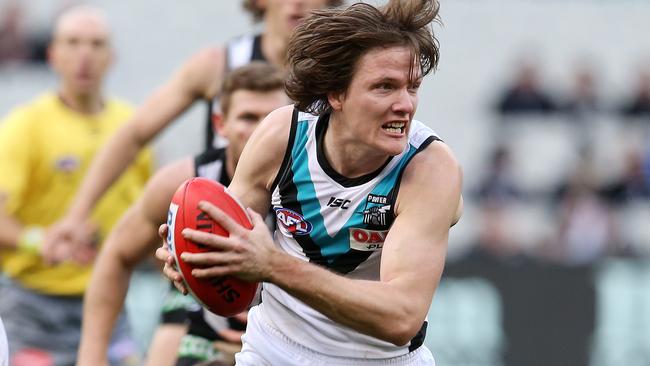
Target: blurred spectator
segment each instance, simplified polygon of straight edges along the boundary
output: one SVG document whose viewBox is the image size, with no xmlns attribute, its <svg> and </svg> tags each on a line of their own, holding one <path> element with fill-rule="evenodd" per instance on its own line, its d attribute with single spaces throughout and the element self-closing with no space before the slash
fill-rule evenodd
<svg viewBox="0 0 650 366">
<path fill-rule="evenodd" d="M 524 62 L 519 65 L 513 84 L 507 88 L 498 102 L 497 107 L 498 112 L 505 115 L 509 114 L 528 113 L 548 113 L 557 110 L 555 103 L 547 93 L 543 91 L 539 83 L 537 66 L 530 62 Z"/>
<path fill-rule="evenodd" d="M 609 248 L 614 242 L 614 222 L 609 208 L 599 195 L 597 191 L 597 186 L 591 166 L 592 162 L 589 152 L 583 154 L 583 158 L 578 164 L 572 176 L 559 188 L 559 222 L 557 238 L 558 252 L 558 260 L 570 265 L 581 265 L 590 263 L 607 253 Z"/>
<path fill-rule="evenodd" d="M 4 64 L 20 64 L 26 62 L 35 62 L 44 63 L 46 60 L 46 50 L 49 39 L 49 34 L 28 29 L 26 22 L 26 13 L 22 3 L 16 0 L 13 0 L 8 2 L 0 12 L 0 67 Z"/>
<path fill-rule="evenodd" d="M 626 156 L 625 167 L 622 177 L 610 184 L 604 187 L 602 193 L 612 204 L 624 204 L 636 199 L 646 199 L 650 198 L 650 178 L 644 168 L 644 157 L 642 152 L 636 149 L 628 152 Z"/>
<path fill-rule="evenodd" d="M 29 58 L 28 39 L 24 24 L 24 14 L 23 9 L 18 1 L 9 1 L 0 12 L 0 64 L 9 63 L 20 63 L 25 61 Z"/>
<path fill-rule="evenodd" d="M 639 72 L 636 91 L 630 100 L 624 103 L 621 109 L 622 114 L 627 117 L 646 117 L 650 116 L 650 71 L 645 71 Z"/>
<path fill-rule="evenodd" d="M 522 246 L 516 239 L 508 219 L 508 207 L 501 202 L 493 201 L 488 201 L 481 204 L 481 220 L 479 230 L 478 242 L 475 251 L 489 257 L 494 257 L 509 261 L 518 261 L 524 255 Z"/>
<path fill-rule="evenodd" d="M 493 152 L 487 169 L 487 174 L 482 178 L 478 188 L 478 198 L 483 202 L 497 202 L 506 203 L 510 201 L 521 197 L 521 193 L 512 176 L 511 156 L 509 150 L 503 145 L 497 147 Z"/>
<path fill-rule="evenodd" d="M 522 254 L 522 247 L 515 237 L 510 221 L 511 209 L 513 201 L 521 197 L 521 193 L 512 176 L 512 170 L 510 150 L 505 145 L 498 145 L 493 151 L 488 160 L 484 175 L 481 179 L 476 191 L 476 197 L 480 206 L 480 220 L 478 238 L 474 252 L 474 256 L 482 257 L 497 258 L 501 261 L 518 261 Z"/>
<path fill-rule="evenodd" d="M 594 71 L 589 65 L 580 65 L 575 71 L 573 77 L 573 84 L 569 96 L 563 109 L 574 121 L 581 122 L 586 122 L 596 114 L 602 111 L 601 102 L 598 97 L 597 84 Z"/>
</svg>

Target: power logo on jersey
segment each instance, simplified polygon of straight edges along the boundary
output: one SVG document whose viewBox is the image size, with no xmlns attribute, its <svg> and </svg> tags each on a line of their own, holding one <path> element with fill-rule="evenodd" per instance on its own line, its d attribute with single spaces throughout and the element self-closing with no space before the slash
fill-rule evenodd
<svg viewBox="0 0 650 366">
<path fill-rule="evenodd" d="M 368 194 L 364 207 L 362 211 L 364 228 L 355 227 L 349 228 L 350 248 L 359 251 L 376 251 L 382 249 L 385 240 L 388 233 L 389 226 L 392 221 L 390 216 L 391 210 L 390 200 L 387 196 L 372 194 Z"/>
<path fill-rule="evenodd" d="M 310 234 L 313 228 L 312 224 L 305 220 L 303 216 L 296 212 L 285 208 L 274 208 L 276 215 L 279 226 L 284 235 L 288 236 L 297 235 L 305 235 Z"/>
<path fill-rule="evenodd" d="M 391 205 L 387 203 L 389 202 L 388 197 L 379 195 L 369 194 L 367 197 L 365 209 L 363 211 L 363 223 L 375 227 L 386 227 L 388 223 L 387 216 L 391 209 Z"/>
</svg>

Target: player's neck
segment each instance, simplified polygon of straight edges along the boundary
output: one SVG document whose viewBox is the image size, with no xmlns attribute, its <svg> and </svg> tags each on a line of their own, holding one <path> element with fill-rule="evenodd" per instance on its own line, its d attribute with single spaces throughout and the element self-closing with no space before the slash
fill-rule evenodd
<svg viewBox="0 0 650 366">
<path fill-rule="evenodd" d="M 69 108 L 79 113 L 86 114 L 95 114 L 101 112 L 104 106 L 104 103 L 100 93 L 77 93 L 63 86 L 59 90 L 58 95 L 62 102 Z"/>
<path fill-rule="evenodd" d="M 273 28 L 267 27 L 262 35 L 261 42 L 261 51 L 267 61 L 277 67 L 284 68 L 285 66 L 286 51 L 288 46 L 289 37 L 281 32 L 273 31 Z"/>
<path fill-rule="evenodd" d="M 323 150 L 330 165 L 335 171 L 347 178 L 356 178 L 374 172 L 385 164 L 389 156 L 377 152 L 360 144 L 358 138 L 349 135 L 344 131 L 333 128 L 330 120 L 330 124 L 323 140 Z"/>
<path fill-rule="evenodd" d="M 235 155 L 230 148 L 230 144 L 226 147 L 225 156 L 225 171 L 230 181 L 234 176 L 234 175 L 237 163 L 239 157 L 235 157 Z"/>
</svg>

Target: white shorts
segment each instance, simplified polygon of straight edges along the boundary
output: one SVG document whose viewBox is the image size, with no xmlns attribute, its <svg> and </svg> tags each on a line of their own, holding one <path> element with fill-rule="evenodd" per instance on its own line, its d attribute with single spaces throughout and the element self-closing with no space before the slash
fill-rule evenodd
<svg viewBox="0 0 650 366">
<path fill-rule="evenodd" d="M 243 345 L 241 351 L 235 355 L 236 366 L 259 366 L 263 365 L 274 366 L 279 365 L 294 366 L 317 365 L 328 366 L 349 365 L 368 366 L 372 365 L 413 366 L 435 366 L 435 361 L 430 351 L 423 345 L 416 350 L 404 355 L 386 359 L 362 359 L 339 357 L 323 354 L 299 344 L 293 341 L 259 317 L 259 307 L 253 307 L 249 312 L 246 334 L 242 338 Z"/>
<path fill-rule="evenodd" d="M 3 323 L 1 317 L 0 319 L 0 366 L 8 366 L 9 362 L 8 343 L 6 334 Z"/>
</svg>

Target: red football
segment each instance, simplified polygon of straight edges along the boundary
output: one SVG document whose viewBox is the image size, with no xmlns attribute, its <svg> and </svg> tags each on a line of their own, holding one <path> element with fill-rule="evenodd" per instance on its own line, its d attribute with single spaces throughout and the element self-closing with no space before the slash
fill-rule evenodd
<svg viewBox="0 0 650 366">
<path fill-rule="evenodd" d="M 204 178 L 197 177 L 187 180 L 178 188 L 173 197 L 170 205 L 167 222 L 168 228 L 168 240 L 170 252 L 174 255 L 177 266 L 190 293 L 205 307 L 213 313 L 223 316 L 233 316 L 247 309 L 256 294 L 258 283 L 245 281 L 231 276 L 218 277 L 209 280 L 197 279 L 191 273 L 193 267 L 179 259 L 182 252 L 194 253 L 209 252 L 212 248 L 185 239 L 181 233 L 185 227 L 227 237 L 229 233 L 198 208 L 198 203 L 202 200 L 209 201 L 220 209 L 245 228 L 252 229 L 252 224 L 245 210 L 235 197 L 229 194 L 226 188 L 218 182 Z"/>
</svg>

